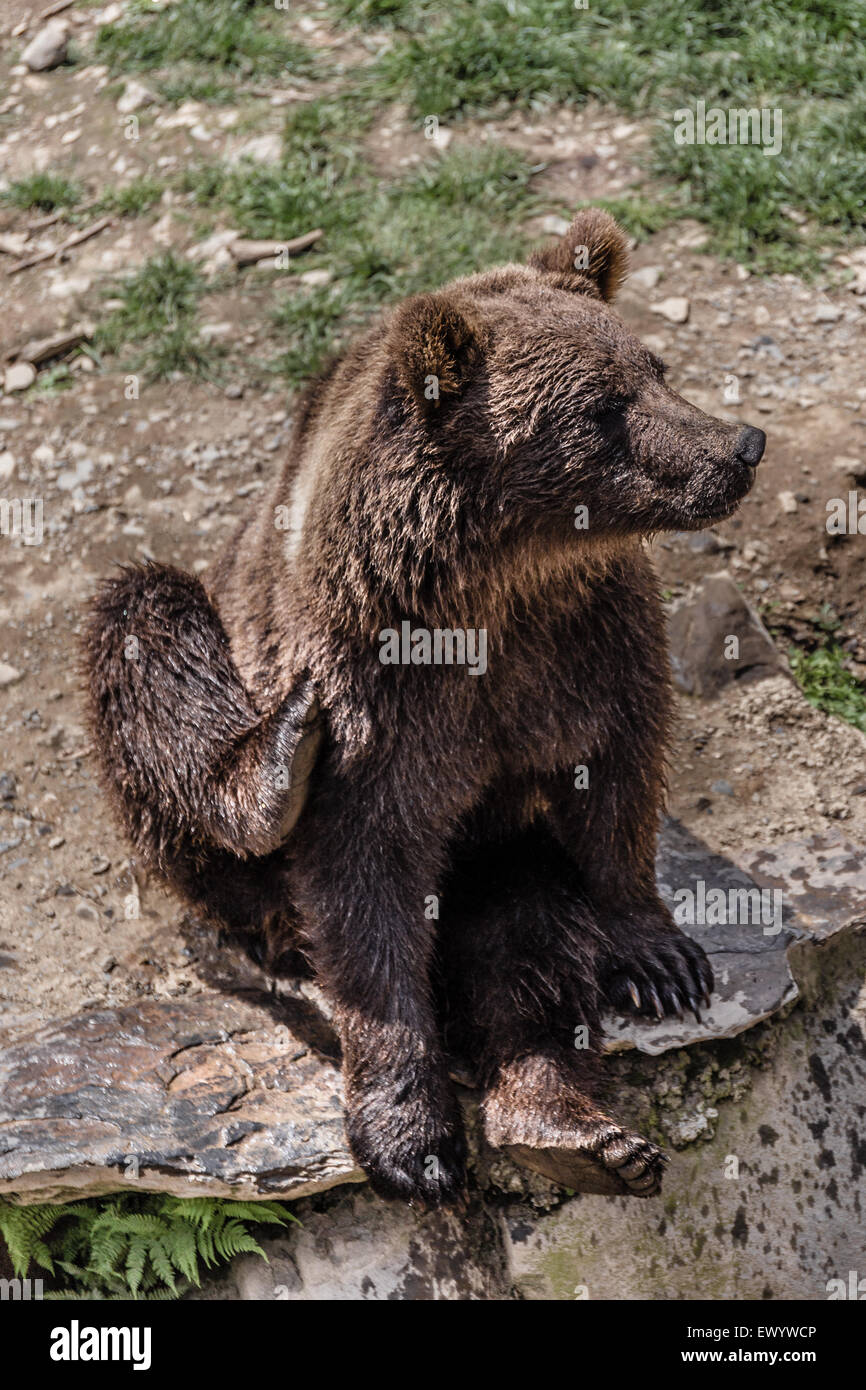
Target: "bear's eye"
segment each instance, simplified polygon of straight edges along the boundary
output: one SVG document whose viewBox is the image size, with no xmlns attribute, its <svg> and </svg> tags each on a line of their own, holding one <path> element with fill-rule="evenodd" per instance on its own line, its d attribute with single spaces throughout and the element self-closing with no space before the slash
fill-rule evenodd
<svg viewBox="0 0 866 1390">
<path fill-rule="evenodd" d="M 590 413 L 595 426 L 608 431 L 618 431 L 624 428 L 626 411 L 630 401 L 625 398 L 612 398 L 599 403 L 597 408 Z"/>
<path fill-rule="evenodd" d="M 590 412 L 595 418 L 608 418 L 622 414 L 629 405 L 629 398 L 622 396 L 608 396 L 599 400 Z"/>
</svg>

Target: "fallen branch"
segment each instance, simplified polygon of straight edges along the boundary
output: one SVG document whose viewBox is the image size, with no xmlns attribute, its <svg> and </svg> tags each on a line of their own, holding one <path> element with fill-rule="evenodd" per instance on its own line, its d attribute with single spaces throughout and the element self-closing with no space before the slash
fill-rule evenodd
<svg viewBox="0 0 866 1390">
<path fill-rule="evenodd" d="M 30 234 L 44 230 L 61 220 L 68 219 L 70 215 L 70 209 L 62 209 L 27 224 L 27 229 Z M 98 200 L 94 200 L 75 208 L 75 213 L 79 215 L 88 211 L 97 206 Z"/>
<path fill-rule="evenodd" d="M 88 756 L 93 750 L 93 744 L 87 745 L 58 755 L 58 760 L 63 761 L 81 758 Z"/>
<path fill-rule="evenodd" d="M 40 264 L 60 256 L 67 251 L 96 235 L 114 223 L 114 218 L 109 216 L 98 220 L 89 227 L 72 234 L 56 247 L 40 253 L 21 261 L 7 271 L 7 275 L 11 276 L 35 265 Z"/>
<path fill-rule="evenodd" d="M 81 323 L 72 328 L 46 338 L 31 341 L 21 348 L 12 351 L 8 356 L 9 361 L 28 362 L 35 366 L 54 357 L 59 356 L 93 336 L 93 324 Z"/>
<path fill-rule="evenodd" d="M 75 0 L 54 0 L 56 1 L 31 22 L 40 25 L 46 20 L 58 14 L 71 7 L 75 2 Z"/>
<path fill-rule="evenodd" d="M 30 234 L 44 230 L 55 224 L 67 215 L 66 210 L 61 211 L 56 211 L 27 225 L 27 229 Z"/>
<path fill-rule="evenodd" d="M 300 253 L 315 244 L 324 234 L 322 229 L 317 229 L 292 239 L 280 241 L 275 240 L 261 241 L 238 239 L 229 244 L 228 251 L 239 267 L 249 265 L 262 260 L 271 259 L 283 254 L 291 255 Z"/>
<path fill-rule="evenodd" d="M 315 93 L 300 90 L 296 88 L 277 89 L 271 88 L 250 87 L 238 89 L 241 94 L 269 100 L 274 104 L 281 105 L 289 104 L 294 101 L 305 102 L 313 100 Z"/>
</svg>

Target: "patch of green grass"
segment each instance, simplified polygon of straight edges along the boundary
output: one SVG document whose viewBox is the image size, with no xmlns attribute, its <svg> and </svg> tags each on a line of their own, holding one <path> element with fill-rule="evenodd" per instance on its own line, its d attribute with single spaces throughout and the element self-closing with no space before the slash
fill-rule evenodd
<svg viewBox="0 0 866 1390">
<path fill-rule="evenodd" d="M 31 175 L 11 182 L 8 188 L 0 194 L 0 201 L 25 210 L 37 210 L 49 213 L 61 208 L 74 207 L 83 197 L 81 186 L 61 175 L 44 172 Z"/>
<path fill-rule="evenodd" d="M 308 292 L 293 292 L 284 296 L 273 313 L 272 320 L 281 338 L 289 343 L 272 364 L 272 369 L 296 386 L 321 369 L 328 357 L 332 355 L 351 330 L 353 319 L 351 312 L 351 298 L 347 291 L 329 287 L 314 287 Z M 355 322 L 362 321 L 362 316 L 356 313 Z"/>
<path fill-rule="evenodd" d="M 684 105 L 702 96 L 710 107 L 720 97 L 723 105 L 751 105 L 758 94 L 785 93 L 793 97 L 846 98 L 864 76 L 866 17 L 859 0 L 756 0 L 746 8 L 734 0 L 698 0 L 686 10 L 646 4 L 646 0 L 607 0 L 603 7 L 577 10 L 571 0 L 480 0 L 441 6 L 434 0 L 393 0 L 381 5 L 360 0 L 333 0 L 331 11 L 347 19 L 398 25 L 408 42 L 387 48 L 378 67 L 385 81 L 398 81 L 419 115 L 455 116 L 468 111 L 483 112 L 503 99 L 531 108 L 554 101 L 582 101 L 592 95 L 634 112 Z"/>
<path fill-rule="evenodd" d="M 168 104 L 179 105 L 188 100 L 215 105 L 231 105 L 238 100 L 237 79 L 221 77 L 187 64 L 181 64 L 172 68 L 164 74 L 153 79 L 152 87 Z"/>
<path fill-rule="evenodd" d="M 285 32 L 284 15 L 264 0 L 180 0 L 166 9 L 156 11 L 144 0 L 135 0 L 122 21 L 100 27 L 93 46 L 96 58 L 117 70 L 147 70 L 189 64 L 264 77 L 309 75 L 315 68 L 314 56 L 308 48 L 292 40 Z M 171 80 L 180 80 L 175 73 Z"/>
<path fill-rule="evenodd" d="M 119 187 L 103 189 L 96 211 L 120 215 L 138 216 L 149 210 L 161 199 L 166 186 L 163 181 L 147 175 L 143 175 L 127 184 Z"/>
<path fill-rule="evenodd" d="M 866 689 L 845 666 L 845 652 L 831 641 L 809 652 L 797 647 L 790 647 L 788 654 L 792 671 L 805 696 L 814 706 L 851 724 L 866 733 Z"/>
<path fill-rule="evenodd" d="M 849 102 L 787 104 L 783 106 L 784 151 L 777 157 L 767 157 L 755 146 L 716 147 L 707 145 L 674 145 L 670 130 L 659 126 L 654 140 L 652 170 L 677 187 L 676 201 L 683 212 L 709 223 L 714 233 L 711 249 L 718 254 L 731 255 L 763 272 L 810 271 L 818 265 L 820 247 L 866 227 L 866 97 L 855 94 Z M 791 210 L 810 220 L 814 228 L 804 230 L 790 216 Z"/>
<path fill-rule="evenodd" d="M 164 1194 L 124 1194 L 66 1205 L 16 1206 L 0 1197 L 0 1235 L 5 1241 L 17 1277 L 33 1276 L 34 1269 L 43 1270 L 58 1282 L 47 1297 L 109 1300 L 177 1298 L 192 1286 L 200 1286 L 202 1270 L 213 1268 L 246 1251 L 267 1259 L 250 1228 L 283 1227 L 297 1218 L 281 1203 L 248 1203 L 206 1198 L 179 1198 Z"/>
<path fill-rule="evenodd" d="M 329 7 L 337 20 L 364 27 L 399 24 L 418 7 L 403 0 L 339 0 Z"/>
<path fill-rule="evenodd" d="M 359 95 L 350 103 L 325 99 L 300 106 L 287 118 L 282 159 L 274 164 L 200 165 L 186 171 L 180 184 L 200 209 L 218 209 L 229 222 L 253 238 L 286 239 L 320 226 L 325 234 L 313 253 L 303 256 L 303 268 L 327 268 L 333 283 L 308 290 L 296 286 L 277 304 L 274 321 L 286 345 L 276 365 L 293 384 L 317 370 L 327 356 L 382 303 L 429 288 L 447 279 L 515 257 L 525 249 L 519 226 L 534 204 L 529 187 L 532 172 L 521 155 L 499 144 L 456 146 L 443 156 L 433 152 L 423 164 L 390 183 L 365 159 L 360 141 L 376 110 Z"/>
<path fill-rule="evenodd" d="M 368 188 L 345 203 L 339 197 L 330 204 L 344 209 L 341 218 L 332 222 L 321 253 L 312 259 L 331 270 L 334 284 L 305 292 L 293 289 L 277 307 L 273 320 L 288 344 L 275 365 L 294 385 L 319 368 L 329 355 L 382 304 L 429 289 L 432 285 L 521 255 L 526 248 L 519 226 L 533 205 L 529 189 L 530 171 L 522 157 L 495 144 L 455 149 L 443 157 L 436 157 L 384 189 L 368 172 Z"/>
<path fill-rule="evenodd" d="M 428 0 L 334 0 L 331 11 L 342 19 L 395 29 L 395 38 L 372 66 L 371 77 L 382 100 L 405 100 L 418 121 L 431 114 L 446 122 L 521 107 L 541 110 L 553 102 L 582 103 L 593 97 L 656 122 L 650 168 L 667 188 L 678 185 L 670 204 L 673 215 L 698 217 L 709 225 L 713 238 L 708 249 L 734 256 L 762 271 L 814 269 L 820 246 L 866 229 L 866 96 L 866 10 L 858 0 L 756 0 L 745 7 L 737 0 L 701 0 L 687 8 L 648 5 L 645 0 L 605 0 L 605 5 L 576 11 L 571 0 L 479 0 L 442 7 Z M 675 110 L 693 107 L 699 98 L 709 107 L 781 109 L 784 141 L 777 157 L 767 157 L 756 146 L 675 145 Z M 789 208 L 822 227 L 801 229 L 788 215 Z"/>
<path fill-rule="evenodd" d="M 363 234 L 347 248 L 347 272 L 365 280 L 374 270 L 382 289 L 381 297 L 390 299 L 426 290 L 446 280 L 520 257 L 526 249 L 526 239 L 519 226 L 536 205 L 530 190 L 531 170 L 521 154 L 494 144 L 453 148 L 444 156 L 432 158 L 391 186 L 378 203 L 369 208 Z"/>
<path fill-rule="evenodd" d="M 74 384 L 74 376 L 67 362 L 58 362 L 39 373 L 36 380 L 30 389 L 31 394 L 43 396 L 53 396 L 72 388 Z"/>
<path fill-rule="evenodd" d="M 163 379 L 176 373 L 204 377 L 213 376 L 214 349 L 199 337 L 197 325 L 199 298 L 205 287 L 199 272 L 188 262 L 168 252 L 150 258 L 135 274 L 122 281 L 112 294 L 123 302 L 98 329 L 96 339 L 99 349 L 116 354 L 123 346 L 134 346 L 139 350 L 132 364 L 150 379 Z"/>
<path fill-rule="evenodd" d="M 373 180 L 359 150 L 360 136 L 373 114 L 361 105 L 325 99 L 302 105 L 286 119 L 283 159 L 273 165 L 245 161 L 235 165 L 204 164 L 187 170 L 182 180 L 182 189 L 191 193 L 199 207 L 224 209 L 238 227 L 251 237 L 286 239 L 320 226 L 330 238 L 348 228 L 363 216 L 363 205 L 372 196 Z"/>
</svg>

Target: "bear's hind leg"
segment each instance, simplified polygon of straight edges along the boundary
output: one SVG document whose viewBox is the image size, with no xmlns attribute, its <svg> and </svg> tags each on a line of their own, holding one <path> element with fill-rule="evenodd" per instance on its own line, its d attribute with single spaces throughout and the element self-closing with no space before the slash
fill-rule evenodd
<svg viewBox="0 0 866 1390">
<path fill-rule="evenodd" d="M 600 1074 L 601 1033 L 598 967 L 607 946 L 568 859 L 544 831 L 529 830 L 519 837 L 481 851 L 458 868 L 443 906 L 443 949 L 446 997 L 446 1036 L 479 1060 L 480 1082 L 484 1089 L 481 1111 L 487 1142 L 508 1152 L 519 1162 L 561 1184 L 586 1192 L 647 1196 L 658 1193 L 666 1157 L 653 1144 L 612 1120 L 594 1100 Z"/>
</svg>

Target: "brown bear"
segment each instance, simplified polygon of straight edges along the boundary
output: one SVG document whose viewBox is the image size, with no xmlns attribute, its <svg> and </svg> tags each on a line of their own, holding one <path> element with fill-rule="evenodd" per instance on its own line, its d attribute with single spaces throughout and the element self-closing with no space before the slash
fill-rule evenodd
<svg viewBox="0 0 866 1390">
<path fill-rule="evenodd" d="M 653 1017 L 699 1009 L 713 985 L 704 952 L 678 930 L 658 893 L 653 869 L 672 704 L 662 603 L 643 539 L 659 530 L 701 528 L 731 514 L 751 486 L 765 443 L 762 431 L 710 418 L 666 386 L 664 364 L 626 329 L 608 304 L 627 271 L 626 238 L 607 214 L 580 211 L 566 236 L 521 264 L 489 270 L 404 302 L 313 382 L 299 408 L 288 458 L 269 498 L 201 581 L 162 565 L 128 569 L 102 589 L 87 625 L 86 656 L 94 736 L 108 784 L 136 847 L 195 905 L 224 926 L 266 943 L 271 960 L 292 949 L 308 960 L 333 1002 L 343 1052 L 348 1142 L 378 1191 L 433 1205 L 463 1196 L 466 1148 L 450 1073 L 455 1055 L 473 1059 L 487 1138 L 549 1175 L 584 1189 L 651 1195 L 659 1190 L 664 1155 L 600 1111 L 594 1098 L 605 1006 Z"/>
</svg>

